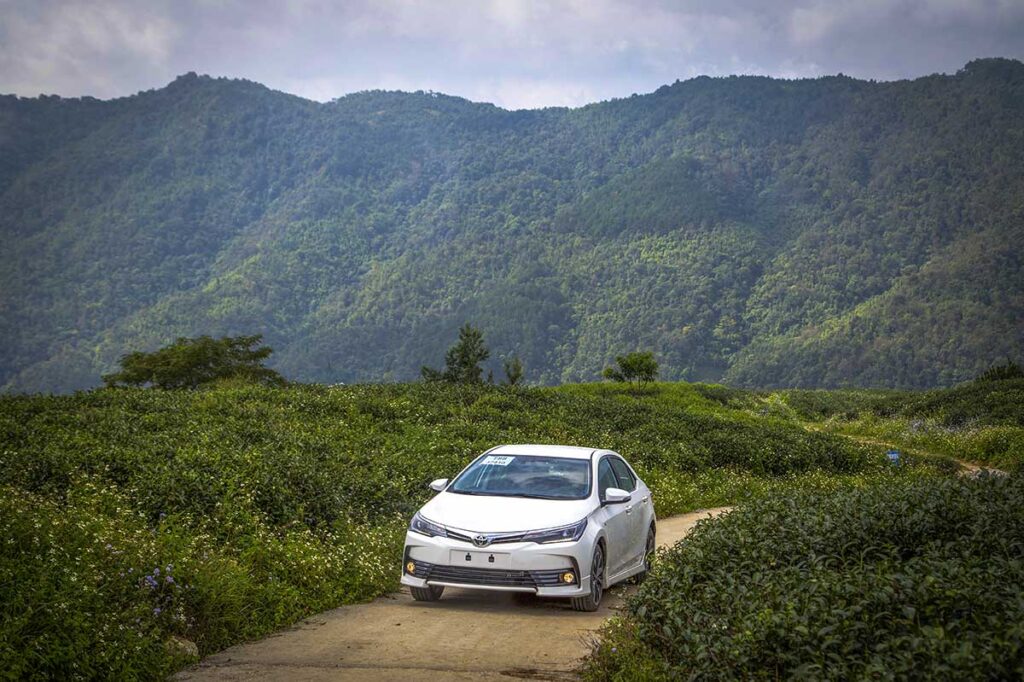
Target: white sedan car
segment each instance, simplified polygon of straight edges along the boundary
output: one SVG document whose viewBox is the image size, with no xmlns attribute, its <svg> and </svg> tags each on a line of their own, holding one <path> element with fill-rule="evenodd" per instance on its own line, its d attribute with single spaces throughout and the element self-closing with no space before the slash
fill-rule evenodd
<svg viewBox="0 0 1024 682">
<path fill-rule="evenodd" d="M 590 448 L 544 445 L 503 445 L 481 454 L 453 480 L 439 479 L 429 485 L 439 493 L 414 516 L 406 536 L 402 580 L 417 601 L 439 600 L 446 586 L 501 591 L 529 592 L 544 597 L 571 598 L 575 610 L 596 611 L 606 588 L 630 577 L 641 580 L 648 570 L 655 546 L 655 514 L 650 490 L 620 455 L 611 451 Z"/>
</svg>

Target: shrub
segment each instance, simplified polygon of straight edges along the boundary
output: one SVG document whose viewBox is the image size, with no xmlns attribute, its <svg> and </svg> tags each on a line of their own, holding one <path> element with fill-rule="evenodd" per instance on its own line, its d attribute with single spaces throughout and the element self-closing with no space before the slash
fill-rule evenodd
<svg viewBox="0 0 1024 682">
<path fill-rule="evenodd" d="M 1018 364 L 1009 359 L 1004 363 L 991 366 L 977 377 L 976 381 L 980 382 L 991 381 L 998 381 L 1012 379 L 1020 379 L 1024 378 L 1024 369 Z"/>
<path fill-rule="evenodd" d="M 897 413 L 915 395 L 904 391 L 880 390 L 819 390 L 795 389 L 782 392 L 785 402 L 802 419 L 818 421 L 835 417 L 851 419 L 864 415 L 874 415 L 883 416 Z"/>
<path fill-rule="evenodd" d="M 627 617 L 606 628 L 584 672 L 589 679 L 735 679 L 764 678 L 861 679 L 865 678 L 1018 679 L 1024 674 L 1024 504 L 1024 479 L 1017 477 L 984 477 L 980 479 L 912 482 L 898 481 L 824 494 L 799 490 L 751 502 L 717 521 L 701 524 L 692 536 L 660 556 L 654 575 L 628 604 Z"/>
<path fill-rule="evenodd" d="M 978 380 L 947 389 L 929 392 L 911 402 L 901 411 L 907 418 L 935 418 L 946 426 L 983 425 L 999 425 L 1024 427 L 1024 378 L 1008 378 L 1004 379 Z"/>
<path fill-rule="evenodd" d="M 192 338 L 179 338 L 172 344 L 151 353 L 137 351 L 121 356 L 122 371 L 102 376 L 106 386 L 151 386 L 166 389 L 196 388 L 203 385 L 226 380 L 240 380 L 272 386 L 282 386 L 286 382 L 277 372 L 263 366 L 263 362 L 273 353 L 271 347 L 261 346 L 262 335 L 214 338 L 207 336 Z"/>
</svg>

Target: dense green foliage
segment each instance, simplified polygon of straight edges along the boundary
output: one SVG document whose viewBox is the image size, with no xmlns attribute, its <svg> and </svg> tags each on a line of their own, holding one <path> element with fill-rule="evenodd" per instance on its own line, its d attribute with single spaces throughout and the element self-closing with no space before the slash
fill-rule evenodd
<svg viewBox="0 0 1024 682">
<path fill-rule="evenodd" d="M 628 617 L 607 627 L 586 672 L 589 679 L 956 679 L 961 680 L 1020 679 L 1024 672 L 1024 478 L 988 477 L 937 482 L 886 484 L 831 493 L 788 492 L 745 505 L 718 522 L 702 524 L 690 538 L 661 556 L 656 571 L 628 606 Z"/>
<path fill-rule="evenodd" d="M 64 390 L 95 385 L 126 349 L 155 349 L 180 336 L 262 333 L 276 350 L 272 365 L 290 379 L 327 382 L 414 379 L 422 365 L 439 361 L 462 321 L 474 320 L 489 341 L 495 375 L 502 359 L 518 353 L 530 383 L 595 379 L 616 355 L 634 347 L 654 350 L 665 378 L 718 379 L 755 386 L 944 386 L 974 376 L 994 361 L 1024 352 L 1024 220 L 1024 64 L 1009 60 L 978 60 L 956 74 L 882 84 L 839 77 L 792 81 L 755 77 L 699 78 L 659 88 L 655 93 L 578 108 L 512 112 L 432 93 L 363 92 L 320 105 L 245 82 L 184 75 L 165 88 L 117 100 L 0 97 L 0 385 L 10 390 Z"/>
<path fill-rule="evenodd" d="M 784 401 L 799 417 L 814 421 L 830 418 L 855 418 L 863 416 L 888 417 L 900 416 L 910 419 L 933 419 L 947 427 L 956 427 L 968 425 L 1000 425 L 1024 427 L 1024 378 L 1011 379 L 979 380 L 963 383 L 951 388 L 915 393 L 902 391 L 862 390 L 827 391 L 821 390 L 789 390 L 781 394 Z"/>
<path fill-rule="evenodd" d="M 959 385 L 946 391 L 930 392 L 912 403 L 901 412 L 909 417 L 927 417 L 939 420 L 943 425 L 951 427 L 976 424 L 1013 426 L 1024 427 L 1024 378 L 980 380 Z"/>
<path fill-rule="evenodd" d="M 192 391 L 106 389 L 69 396 L 0 397 L 0 669 L 19 675 L 153 677 L 182 663 L 164 644 L 172 634 L 193 640 L 204 654 L 283 626 L 307 613 L 379 594 L 397 585 L 403 524 L 428 495 L 427 482 L 456 474 L 477 453 L 503 442 L 548 442 L 611 447 L 625 454 L 652 486 L 659 515 L 750 499 L 795 487 L 822 490 L 883 480 L 938 476 L 943 469 L 928 461 L 894 469 L 885 463 L 881 447 L 864 446 L 841 436 L 806 431 L 797 423 L 757 413 L 758 397 L 722 387 L 657 384 L 641 394 L 613 385 L 566 386 L 554 389 L 499 388 L 482 385 L 422 383 L 407 385 L 271 388 L 236 384 Z"/>
<path fill-rule="evenodd" d="M 523 378 L 524 370 L 521 360 L 516 354 L 511 359 L 505 360 L 503 364 L 506 382 L 510 386 L 514 386 L 519 385 Z"/>
<path fill-rule="evenodd" d="M 194 388 L 217 381 L 236 380 L 272 385 L 283 385 L 283 379 L 277 372 L 262 366 L 273 350 L 266 346 L 254 347 L 261 343 L 261 336 L 255 336 L 213 338 L 204 336 L 195 339 L 179 338 L 173 344 L 149 353 L 137 351 L 123 355 L 120 361 L 122 370 L 102 377 L 106 386 L 150 386 L 165 389 Z"/>
<path fill-rule="evenodd" d="M 619 382 L 637 382 L 638 387 L 653 381 L 657 378 L 659 366 L 651 351 L 634 352 L 615 357 L 616 366 L 606 367 L 603 372 L 603 376 L 607 379 Z"/>
<path fill-rule="evenodd" d="M 424 380 L 431 381 L 446 381 L 450 383 L 461 383 L 478 384 L 483 381 L 483 370 L 480 364 L 489 358 L 490 352 L 485 343 L 481 331 L 468 323 L 460 329 L 457 343 L 448 350 L 445 356 L 445 367 L 444 371 L 425 366 L 421 368 L 421 374 Z M 511 369 L 506 366 L 506 373 Z M 522 369 L 520 365 L 520 376 Z"/>
<path fill-rule="evenodd" d="M 1005 363 L 995 365 L 989 368 L 978 377 L 978 381 L 999 381 L 1013 379 L 1024 379 L 1024 369 L 1018 364 L 1009 359 Z"/>
</svg>

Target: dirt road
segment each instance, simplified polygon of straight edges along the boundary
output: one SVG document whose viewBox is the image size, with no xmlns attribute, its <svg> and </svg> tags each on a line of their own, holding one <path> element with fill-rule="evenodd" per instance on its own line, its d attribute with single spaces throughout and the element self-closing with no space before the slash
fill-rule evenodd
<svg viewBox="0 0 1024 682">
<path fill-rule="evenodd" d="M 514 677 L 552 680 L 569 679 L 580 658 L 587 654 L 586 638 L 620 607 L 624 595 L 634 587 L 614 587 L 596 613 L 573 612 L 566 603 L 538 599 L 530 595 L 485 593 L 447 588 L 441 602 L 427 603 L 414 602 L 406 589 L 365 604 L 341 607 L 304 620 L 292 628 L 254 642 L 239 645 L 209 657 L 176 676 L 180 680 L 432 680 L 509 679 Z M 714 509 L 659 520 L 658 529 L 659 545 L 671 545 L 686 535 L 699 520 L 728 510 Z"/>
</svg>

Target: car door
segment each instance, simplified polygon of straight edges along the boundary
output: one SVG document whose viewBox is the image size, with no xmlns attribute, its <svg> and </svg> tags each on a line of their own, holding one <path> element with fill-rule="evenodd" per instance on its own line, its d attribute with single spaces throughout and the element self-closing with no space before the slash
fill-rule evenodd
<svg viewBox="0 0 1024 682">
<path fill-rule="evenodd" d="M 631 503 L 619 504 L 605 504 L 606 499 L 605 492 L 608 488 L 619 488 L 619 482 L 613 470 L 610 455 L 601 458 L 598 464 L 598 491 L 602 505 L 600 513 L 605 530 L 606 542 L 606 573 L 608 580 L 621 571 L 630 557 L 630 525 L 631 517 L 626 508 Z"/>
<path fill-rule="evenodd" d="M 619 483 L 618 487 L 631 493 L 631 500 L 625 506 L 627 536 L 626 555 L 624 559 L 623 568 L 631 568 L 639 564 L 642 560 L 646 545 L 647 529 L 645 516 L 645 501 L 639 500 L 638 480 L 624 461 L 618 457 L 610 457 L 610 463 Z"/>
</svg>

